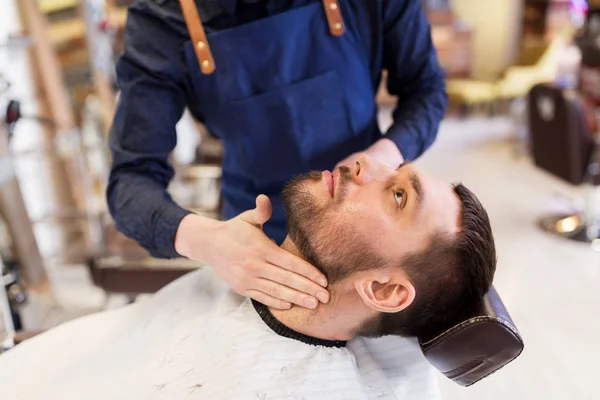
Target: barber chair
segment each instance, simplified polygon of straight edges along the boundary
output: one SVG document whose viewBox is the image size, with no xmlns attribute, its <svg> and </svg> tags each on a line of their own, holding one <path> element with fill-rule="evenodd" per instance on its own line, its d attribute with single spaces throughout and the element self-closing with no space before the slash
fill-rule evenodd
<svg viewBox="0 0 600 400">
<path fill-rule="evenodd" d="M 480 304 L 471 311 L 466 319 L 448 329 L 444 329 L 431 336 L 419 338 L 420 347 L 426 359 L 445 376 L 462 386 L 470 386 L 492 374 L 517 358 L 523 350 L 524 343 L 515 325 L 509 315 L 496 290 L 492 287 Z M 143 250 L 135 249 L 136 244 L 124 239 L 118 246 L 129 245 L 130 258 L 126 261 L 118 257 L 112 260 L 106 259 L 97 264 L 93 262 L 90 266 L 95 284 L 108 291 L 132 294 L 149 293 L 155 292 L 177 278 L 200 267 L 184 260 L 175 260 L 170 267 L 165 266 L 165 260 L 155 261 L 143 255 Z M 15 344 L 32 336 L 24 337 L 15 337 Z M 112 243 L 121 241 L 116 233 Z"/>
<path fill-rule="evenodd" d="M 584 103 L 574 90 L 564 89 L 552 84 L 541 84 L 532 88 L 529 95 L 529 121 L 532 153 L 536 166 L 574 185 L 587 185 L 586 205 L 581 211 L 542 217 L 539 222 L 540 227 L 548 233 L 580 242 L 597 243 L 598 237 L 598 210 L 594 210 L 596 201 L 589 198 L 599 192 L 597 187 L 600 183 L 600 149 L 599 142 L 590 128 Z"/>
<path fill-rule="evenodd" d="M 471 311 L 465 320 L 448 329 L 442 330 L 429 337 L 418 338 L 421 348 L 427 360 L 447 377 L 462 386 L 469 386 L 495 372 L 519 356 L 524 347 L 522 339 L 500 298 L 493 287 L 479 305 Z M 90 267 L 94 283 L 107 291 L 131 294 L 151 293 L 156 291 L 181 276 L 201 266 L 187 260 L 156 260 L 149 258 L 143 249 L 135 242 L 123 236 L 112 228 L 107 234 L 108 254 L 119 254 L 108 258 L 91 260 Z"/>
</svg>

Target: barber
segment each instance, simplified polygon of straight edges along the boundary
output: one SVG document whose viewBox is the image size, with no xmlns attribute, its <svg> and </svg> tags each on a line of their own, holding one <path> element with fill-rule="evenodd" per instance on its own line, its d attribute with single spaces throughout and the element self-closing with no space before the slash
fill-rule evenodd
<svg viewBox="0 0 600 400">
<path fill-rule="evenodd" d="M 109 140 L 113 161 L 107 193 L 108 206 L 119 230 L 138 241 L 153 257 L 168 258 L 183 256 L 211 266 L 219 276 L 241 294 L 282 310 L 294 304 L 310 308 L 328 300 L 325 277 L 313 266 L 278 247 L 286 232 L 285 211 L 279 194 L 285 181 L 309 170 L 324 170 L 353 163 L 361 151 L 391 166 L 419 157 L 433 142 L 447 104 L 444 81 L 431 40 L 430 28 L 419 0 L 284 0 L 136 0 L 129 10 L 125 33 L 125 49 L 116 67 L 121 94 Z M 166 189 L 175 172 L 167 159 L 176 144 L 176 125 L 186 107 L 224 144 L 222 191 L 224 201 L 223 222 L 191 213 L 173 202 Z M 383 136 L 377 124 L 376 94 L 383 68 L 388 71 L 388 91 L 400 99 L 393 113 L 393 124 Z"/>
</svg>

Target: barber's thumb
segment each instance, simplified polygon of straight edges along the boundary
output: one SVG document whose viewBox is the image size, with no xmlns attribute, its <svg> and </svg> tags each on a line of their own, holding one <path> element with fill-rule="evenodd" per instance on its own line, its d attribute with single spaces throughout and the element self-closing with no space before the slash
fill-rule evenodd
<svg viewBox="0 0 600 400">
<path fill-rule="evenodd" d="M 253 225 L 261 227 L 265 223 L 271 218 L 272 212 L 272 206 L 269 198 L 265 195 L 259 195 L 256 199 L 256 205 L 255 209 L 248 211 L 243 214 L 243 219 L 247 222 Z"/>
</svg>

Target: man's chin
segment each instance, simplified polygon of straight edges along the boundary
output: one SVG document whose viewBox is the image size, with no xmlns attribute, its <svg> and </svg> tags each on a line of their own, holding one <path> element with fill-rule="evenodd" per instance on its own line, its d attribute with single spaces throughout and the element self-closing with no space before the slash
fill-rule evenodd
<svg viewBox="0 0 600 400">
<path fill-rule="evenodd" d="M 314 261 L 314 250 L 310 243 L 310 238 L 315 236 L 317 232 L 317 223 L 320 218 L 321 208 L 315 194 L 316 187 L 315 183 L 319 183 L 321 179 L 321 172 L 314 171 L 292 179 L 286 184 L 282 193 L 282 199 L 287 213 L 288 236 L 301 254 L 311 262 Z"/>
</svg>

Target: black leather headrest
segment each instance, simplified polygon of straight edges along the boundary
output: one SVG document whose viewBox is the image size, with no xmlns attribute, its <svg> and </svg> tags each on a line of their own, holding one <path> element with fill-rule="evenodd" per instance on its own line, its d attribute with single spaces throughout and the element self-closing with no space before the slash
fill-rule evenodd
<svg viewBox="0 0 600 400">
<path fill-rule="evenodd" d="M 421 348 L 428 361 L 448 378 L 463 386 L 469 386 L 502 368 L 520 355 L 524 347 L 523 340 L 493 286 L 479 306 L 462 322 L 431 337 L 419 338 Z"/>
</svg>

